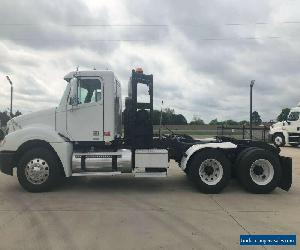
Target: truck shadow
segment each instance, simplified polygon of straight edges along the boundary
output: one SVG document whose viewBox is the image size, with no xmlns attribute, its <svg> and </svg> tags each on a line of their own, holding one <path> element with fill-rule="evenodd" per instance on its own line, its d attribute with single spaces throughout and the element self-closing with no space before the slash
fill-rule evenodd
<svg viewBox="0 0 300 250">
<path fill-rule="evenodd" d="M 174 178 L 135 178 L 129 175 L 124 175 L 126 176 L 110 177 L 105 176 L 101 177 L 75 177 L 67 178 L 65 182 L 56 189 L 58 191 L 75 190 L 106 191 L 120 191 L 127 192 L 129 191 L 144 192 L 170 191 L 181 189 L 185 190 L 188 189 L 196 191 L 193 187 L 189 180 L 185 176 Z"/>
<path fill-rule="evenodd" d="M 180 176 L 164 178 L 135 178 L 129 175 L 128 176 L 115 177 L 75 177 L 67 178 L 65 182 L 57 187 L 52 191 L 57 192 L 102 192 L 100 193 L 107 192 L 107 193 L 112 192 L 137 193 L 153 193 L 153 194 L 158 192 L 163 193 L 183 192 L 194 193 L 200 193 L 196 186 L 185 176 Z M 235 180 L 232 180 L 228 186 L 224 189 L 222 193 L 247 193 L 238 184 Z"/>
</svg>

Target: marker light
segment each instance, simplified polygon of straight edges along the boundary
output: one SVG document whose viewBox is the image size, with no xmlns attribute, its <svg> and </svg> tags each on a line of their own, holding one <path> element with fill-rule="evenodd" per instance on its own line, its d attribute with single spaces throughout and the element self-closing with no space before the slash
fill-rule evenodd
<svg viewBox="0 0 300 250">
<path fill-rule="evenodd" d="M 136 73 L 143 73 L 143 69 L 141 67 L 137 67 L 139 68 L 136 68 L 135 72 L 136 70 Z"/>
</svg>

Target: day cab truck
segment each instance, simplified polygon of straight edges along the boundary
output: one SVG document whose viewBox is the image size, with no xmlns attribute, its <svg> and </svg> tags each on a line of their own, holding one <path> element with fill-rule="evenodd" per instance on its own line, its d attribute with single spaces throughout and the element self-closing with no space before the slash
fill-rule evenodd
<svg viewBox="0 0 300 250">
<path fill-rule="evenodd" d="M 296 147 L 300 145 L 300 102 L 297 106 L 291 109 L 287 119 L 287 121 L 279 122 L 276 123 L 271 126 L 270 129 L 269 133 L 274 144 L 275 145 L 279 147 L 286 146 L 284 145 L 289 144 L 291 146 Z"/>
<path fill-rule="evenodd" d="M 268 193 L 278 187 L 288 191 L 292 182 L 292 162 L 291 158 L 280 156 L 280 148 L 262 142 L 247 140 L 240 140 L 224 137 L 217 137 L 211 140 L 196 140 L 191 137 L 172 133 L 155 135 L 153 131 L 152 119 L 153 111 L 153 75 L 147 75 L 143 73 L 142 69 L 133 70 L 128 85 L 128 96 L 125 100 L 125 109 L 122 115 L 121 85 L 113 72 L 108 70 L 77 71 L 69 73 L 65 77 L 67 85 L 58 107 L 32 113 L 13 118 L 8 123 L 8 133 L 1 142 L 0 151 L 0 167 L 2 172 L 11 176 L 16 168 L 17 177 L 22 187 L 31 192 L 37 192 L 48 191 L 60 183 L 65 177 L 86 176 L 93 176 L 131 174 L 135 177 L 144 178 L 166 177 L 170 159 L 175 160 L 191 181 L 204 193 L 218 193 L 229 184 L 230 178 L 236 178 L 245 189 L 254 193 Z M 142 86 L 146 87 L 149 95 L 141 103 L 138 89 Z M 125 128 L 122 132 L 122 123 Z"/>
</svg>

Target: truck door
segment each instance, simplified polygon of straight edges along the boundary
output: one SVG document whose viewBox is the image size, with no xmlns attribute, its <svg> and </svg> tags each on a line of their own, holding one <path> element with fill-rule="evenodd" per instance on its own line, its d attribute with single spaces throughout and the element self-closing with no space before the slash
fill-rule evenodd
<svg viewBox="0 0 300 250">
<path fill-rule="evenodd" d="M 99 78 L 82 78 L 84 77 L 78 79 L 77 86 L 77 106 L 72 105 L 72 103 L 69 99 L 68 105 L 67 116 L 67 130 L 69 135 L 73 141 L 103 141 L 103 88 L 102 83 Z"/>
</svg>

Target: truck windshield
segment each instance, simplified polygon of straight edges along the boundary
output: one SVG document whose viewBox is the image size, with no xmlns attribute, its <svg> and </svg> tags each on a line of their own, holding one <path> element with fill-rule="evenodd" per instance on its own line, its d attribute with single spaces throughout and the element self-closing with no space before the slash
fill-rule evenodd
<svg viewBox="0 0 300 250">
<path fill-rule="evenodd" d="M 296 121 L 300 118 L 299 117 L 300 112 L 291 112 L 288 117 L 288 121 Z"/>
</svg>

